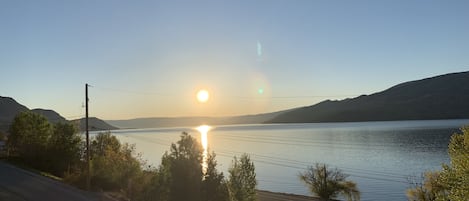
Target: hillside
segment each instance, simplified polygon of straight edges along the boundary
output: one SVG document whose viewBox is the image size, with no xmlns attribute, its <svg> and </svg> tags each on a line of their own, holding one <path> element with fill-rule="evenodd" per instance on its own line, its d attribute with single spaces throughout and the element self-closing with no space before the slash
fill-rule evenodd
<svg viewBox="0 0 469 201">
<path fill-rule="evenodd" d="M 31 111 L 43 115 L 49 122 L 53 123 L 64 122 L 69 121 L 66 119 L 58 113 L 52 110 L 44 109 L 35 109 L 31 110 L 25 106 L 20 104 L 12 98 L 8 97 L 4 97 L 0 96 L 0 132 L 6 132 L 14 119 L 15 116 L 21 112 L 26 111 Z M 96 118 L 90 118 L 89 124 L 90 130 L 107 130 L 118 129 L 112 126 L 101 120 Z M 81 129 L 84 130 L 84 125 Z"/>
<path fill-rule="evenodd" d="M 29 110 L 26 106 L 22 105 L 17 102 L 12 98 L 8 97 L 4 97 L 0 96 L 0 131 L 6 131 L 16 115 L 21 112 Z"/>
<path fill-rule="evenodd" d="M 319 122 L 345 122 L 368 121 L 409 120 L 451 119 L 469 118 L 469 72 L 462 72 L 460 73 L 453 73 L 399 84 L 381 92 L 370 95 L 364 95 L 354 98 L 337 101 L 332 101 L 328 100 L 314 105 L 296 109 L 279 115 L 270 120 L 265 123 L 296 123 Z"/>
<path fill-rule="evenodd" d="M 90 117 L 89 120 L 88 125 L 89 123 L 89 130 L 91 131 L 110 130 L 114 130 L 119 128 L 113 126 L 98 118 L 94 117 Z M 76 119 L 71 121 L 76 124 L 81 131 L 85 131 L 86 126 L 85 119 L 86 118 L 82 118 L 80 119 Z"/>
<path fill-rule="evenodd" d="M 46 117 L 47 120 L 52 123 L 64 122 L 68 121 L 66 119 L 56 112 L 52 110 L 40 109 L 33 109 L 32 112 L 39 114 L 45 117 Z"/>
</svg>

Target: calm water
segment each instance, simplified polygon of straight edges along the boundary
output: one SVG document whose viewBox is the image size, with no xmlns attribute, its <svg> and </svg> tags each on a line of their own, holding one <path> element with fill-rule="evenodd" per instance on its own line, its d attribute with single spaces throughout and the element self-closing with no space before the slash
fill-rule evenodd
<svg viewBox="0 0 469 201">
<path fill-rule="evenodd" d="M 447 148 L 451 134 L 463 125 L 469 124 L 469 120 L 438 120 L 434 121 L 406 121 L 351 123 L 284 124 L 264 125 L 243 125 L 214 127 L 208 133 L 208 148 L 217 154 L 218 168 L 226 173 L 233 156 L 249 153 L 256 166 L 257 178 L 259 182 L 258 189 L 308 195 L 308 189 L 298 180 L 298 174 L 308 166 L 318 162 L 341 169 L 350 176 L 349 178 L 357 183 L 362 195 L 362 200 L 406 200 L 405 191 L 409 186 L 408 178 L 414 176 L 420 177 L 423 171 L 440 169 L 442 163 L 449 163 Z M 138 150 L 149 163 L 155 166 L 159 165 L 161 157 L 165 151 L 169 150 L 170 143 L 178 140 L 181 132 L 185 131 L 200 139 L 200 133 L 194 128 L 165 128 L 160 129 L 125 130 L 113 131 L 122 141 L 136 144 Z"/>
</svg>

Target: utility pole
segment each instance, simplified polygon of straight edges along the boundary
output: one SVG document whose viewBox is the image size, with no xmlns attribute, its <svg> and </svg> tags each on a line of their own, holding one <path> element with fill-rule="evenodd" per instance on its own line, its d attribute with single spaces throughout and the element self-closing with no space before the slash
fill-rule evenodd
<svg viewBox="0 0 469 201">
<path fill-rule="evenodd" d="M 88 114 L 88 100 L 89 102 L 88 95 L 88 84 L 85 84 L 85 88 L 86 104 L 86 116 L 85 120 L 86 132 L 86 152 L 87 168 L 86 183 L 86 187 L 89 192 L 90 189 L 91 172 L 90 159 L 90 148 L 89 137 Z"/>
</svg>

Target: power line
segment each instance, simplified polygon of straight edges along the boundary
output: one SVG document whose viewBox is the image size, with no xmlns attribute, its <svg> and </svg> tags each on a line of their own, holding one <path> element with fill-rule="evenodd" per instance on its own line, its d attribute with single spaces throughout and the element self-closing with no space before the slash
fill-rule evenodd
<svg viewBox="0 0 469 201">
<path fill-rule="evenodd" d="M 346 170 L 349 175 L 360 178 L 401 183 L 408 184 L 408 181 L 402 181 L 407 179 L 409 175 L 403 175 L 378 171 L 353 168 L 342 167 L 332 166 L 341 169 Z M 290 168 L 298 170 L 304 170 L 312 164 L 307 162 L 271 156 L 261 155 L 260 154 L 248 153 L 252 157 L 251 159 L 255 162 L 277 166 L 279 167 Z M 139 139 L 146 142 L 154 143 L 162 145 L 169 147 L 171 143 L 167 141 L 161 140 L 154 140 L 149 137 L 142 136 L 126 135 L 133 138 Z M 226 150 L 220 149 L 222 150 L 217 150 L 216 154 L 222 157 L 226 157 L 231 158 L 235 155 L 245 153 L 243 152 Z M 374 175 L 372 176 L 365 176 L 367 175 Z M 389 178 L 382 178 L 384 177 L 391 177 Z"/>
<path fill-rule="evenodd" d="M 334 98 L 353 97 L 361 95 L 362 94 L 336 94 L 332 95 L 301 95 L 279 96 L 261 96 L 263 95 L 257 96 L 235 96 L 231 95 L 229 96 L 221 96 L 228 98 L 232 99 L 232 98 L 244 100 L 257 100 L 280 99 L 301 99 L 324 98 Z M 131 94 L 148 95 L 154 96 L 173 97 L 181 97 L 174 94 L 168 93 L 164 93 L 152 92 L 136 90 L 124 89 L 119 88 L 107 87 L 94 86 L 94 88 L 104 91 L 109 91 L 114 92 Z"/>
</svg>

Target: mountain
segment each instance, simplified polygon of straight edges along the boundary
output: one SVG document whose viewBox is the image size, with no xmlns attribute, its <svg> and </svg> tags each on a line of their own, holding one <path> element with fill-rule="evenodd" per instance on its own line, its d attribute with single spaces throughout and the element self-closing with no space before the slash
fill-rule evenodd
<svg viewBox="0 0 469 201">
<path fill-rule="evenodd" d="M 274 117 L 288 111 L 278 111 L 280 112 L 267 113 L 263 114 L 247 115 L 238 116 L 220 117 L 176 117 L 166 118 L 162 117 L 148 118 L 141 118 L 126 120 L 106 120 L 106 122 L 112 125 L 116 126 L 120 128 L 146 128 L 169 127 L 196 126 L 205 124 L 212 125 L 219 125 L 242 124 L 257 124 L 262 123 L 271 119 Z"/>
<path fill-rule="evenodd" d="M 110 125 L 104 121 L 95 117 L 90 117 L 88 122 L 89 130 L 93 131 L 108 130 L 114 130 L 119 128 Z M 77 119 L 70 121 L 76 124 L 81 131 L 85 131 L 86 125 L 85 118 L 80 118 L 82 119 Z"/>
<path fill-rule="evenodd" d="M 45 117 L 46 117 L 47 120 L 52 123 L 64 122 L 68 121 L 66 119 L 56 112 L 52 110 L 40 109 L 33 109 L 32 112 L 39 114 Z"/>
<path fill-rule="evenodd" d="M 8 97 L 4 97 L 0 96 L 0 131 L 4 131 L 8 130 L 9 126 L 17 114 L 23 111 L 28 111 L 29 109 L 23 105 L 22 105 L 17 102 L 12 98 Z"/>
<path fill-rule="evenodd" d="M 381 92 L 369 95 L 364 95 L 354 98 L 337 101 L 328 100 L 314 105 L 295 109 L 277 116 L 265 122 L 268 123 L 297 123 L 320 122 L 347 122 L 370 121 L 407 120 L 455 119 L 469 118 L 469 72 L 458 72 L 399 84 Z"/>
<path fill-rule="evenodd" d="M 0 96 L 0 132 L 4 132 L 8 131 L 9 127 L 13 121 L 15 116 L 21 112 L 27 111 L 31 111 L 35 113 L 43 115 L 49 122 L 53 123 L 64 122 L 68 121 L 62 116 L 56 112 L 52 110 L 44 109 L 35 109 L 31 110 L 25 106 L 20 104 L 12 98 L 8 97 L 4 97 Z M 89 118 L 89 126 L 91 130 L 112 130 L 117 128 L 112 126 L 101 120 L 97 118 Z M 82 120 L 83 124 L 78 125 L 83 125 L 82 130 L 84 130 L 84 120 Z M 79 122 L 77 119 L 75 122 Z"/>
</svg>

